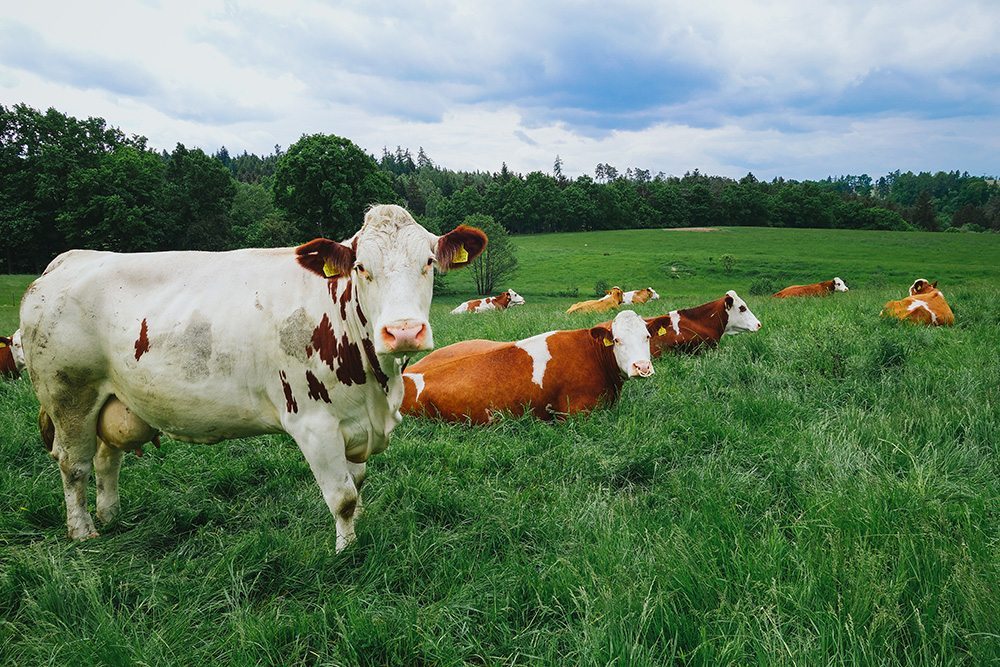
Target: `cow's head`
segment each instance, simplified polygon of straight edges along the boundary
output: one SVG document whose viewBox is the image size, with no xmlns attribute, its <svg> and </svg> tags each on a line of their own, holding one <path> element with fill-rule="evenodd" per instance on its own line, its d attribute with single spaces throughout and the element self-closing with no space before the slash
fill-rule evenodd
<svg viewBox="0 0 1000 667">
<path fill-rule="evenodd" d="M 840 292 L 845 292 L 849 291 L 849 289 L 841 278 L 835 277 L 833 280 L 833 291 Z"/>
<path fill-rule="evenodd" d="M 651 287 L 647 287 L 646 289 L 648 290 L 650 297 L 649 295 L 650 300 L 656 300 L 660 299 L 660 295 Z"/>
<path fill-rule="evenodd" d="M 925 279 L 916 279 L 909 289 L 909 295 L 912 296 L 930 293 L 936 290 L 938 281 L 931 283 Z"/>
<path fill-rule="evenodd" d="M 419 225 L 404 208 L 394 205 L 373 205 L 367 212 L 361 229 L 348 241 L 342 244 L 324 239 L 318 239 L 298 248 L 299 261 L 305 268 L 331 279 L 349 275 L 357 289 L 359 305 L 374 330 L 374 349 L 377 354 L 399 354 L 433 349 L 433 339 L 428 318 L 433 289 L 433 273 L 436 268 L 442 272 L 467 266 L 486 248 L 487 237 L 480 229 L 461 225 L 442 237 L 432 234 Z"/>
<path fill-rule="evenodd" d="M 738 296 L 735 291 L 729 290 L 723 300 L 728 318 L 723 335 L 732 335 L 744 332 L 755 332 L 761 328 L 762 324 L 750 310 L 744 300 Z"/>
<path fill-rule="evenodd" d="M 606 292 L 606 295 L 609 295 L 611 297 L 611 301 L 617 305 L 622 304 L 624 299 L 624 292 L 619 286 L 615 286 Z"/>
<path fill-rule="evenodd" d="M 650 342 L 651 332 L 647 327 L 646 321 L 632 310 L 623 310 L 611 322 L 598 325 L 590 330 L 591 335 L 600 345 L 613 348 L 615 360 L 621 373 L 627 377 L 650 377 L 654 372 L 650 359 Z"/>
<path fill-rule="evenodd" d="M 509 306 L 521 305 L 525 305 L 525 301 L 523 297 L 510 288 L 506 292 L 509 296 Z"/>
</svg>

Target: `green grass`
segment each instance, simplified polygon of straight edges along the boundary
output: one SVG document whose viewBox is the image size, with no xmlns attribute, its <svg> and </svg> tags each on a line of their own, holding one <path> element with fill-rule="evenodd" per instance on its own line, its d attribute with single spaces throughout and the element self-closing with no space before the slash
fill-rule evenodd
<svg viewBox="0 0 1000 667">
<path fill-rule="evenodd" d="M 36 404 L 27 379 L 0 385 L 0 508 L 0 664 L 668 664 L 986 664 L 1000 660 L 1000 462 L 996 444 L 1000 439 L 1000 313 L 996 299 L 1000 237 L 740 229 L 707 234 L 645 231 L 520 238 L 522 270 L 511 284 L 530 301 L 519 310 L 458 318 L 446 314 L 465 294 L 438 297 L 431 316 L 439 345 L 473 337 L 513 339 L 555 327 L 588 326 L 599 318 L 561 313 L 573 299 L 545 296 L 569 284 L 587 292 L 599 277 L 631 287 L 653 284 L 665 299 L 639 308 L 644 314 L 697 304 L 735 287 L 765 325 L 760 333 L 727 338 L 719 349 L 699 356 L 663 357 L 650 380 L 628 382 L 618 405 L 553 426 L 521 418 L 478 429 L 407 418 L 396 431 L 390 449 L 371 461 L 356 545 L 336 556 L 334 526 L 303 458 L 287 437 L 261 437 L 204 447 L 168 441 L 140 459 L 129 455 L 122 472 L 123 517 L 97 540 L 75 545 L 66 539 L 59 472 L 41 448 L 34 421 Z M 959 323 L 951 329 L 918 328 L 877 319 L 878 310 L 920 276 L 941 280 Z M 827 299 L 778 301 L 746 294 L 755 263 L 794 283 L 841 275 L 853 291 Z M 656 280 L 656 266 L 681 256 L 693 273 Z M 733 275 L 712 267 L 726 251 L 738 259 Z M 0 278 L 0 291 L 21 289 L 29 278 Z M 0 310 L 4 331 L 17 325 L 11 311 Z"/>
</svg>

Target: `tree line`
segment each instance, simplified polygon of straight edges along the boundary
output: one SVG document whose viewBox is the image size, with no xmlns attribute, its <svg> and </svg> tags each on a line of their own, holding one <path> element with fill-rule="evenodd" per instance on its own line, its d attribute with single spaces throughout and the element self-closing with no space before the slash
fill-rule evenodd
<svg viewBox="0 0 1000 667">
<path fill-rule="evenodd" d="M 270 155 L 230 154 L 224 146 L 213 154 L 179 144 L 170 152 L 150 149 L 144 136 L 128 135 L 99 118 L 78 119 L 53 109 L 43 112 L 22 104 L 0 109 L 0 272 L 37 273 L 56 255 L 69 248 L 139 251 L 186 249 L 222 250 L 241 247 L 291 245 L 319 236 L 344 239 L 355 231 L 369 202 L 398 203 L 407 207 L 425 227 L 434 231 L 447 230 L 475 215 L 479 221 L 491 219 L 514 234 L 638 228 L 738 225 L 906 230 L 1000 230 L 1000 187 L 996 179 L 956 172 L 896 172 L 874 179 L 868 175 L 831 177 L 821 181 L 759 180 L 750 173 L 738 180 L 694 171 L 679 177 L 633 167 L 621 171 L 610 164 L 598 163 L 593 174 L 567 179 L 557 156 L 551 172 L 514 173 L 504 163 L 497 172 L 457 172 L 435 164 L 420 147 L 415 158 L 408 148 L 383 149 L 381 157 L 370 156 L 348 139 L 331 135 L 305 135 L 285 151 L 276 146 Z"/>
</svg>

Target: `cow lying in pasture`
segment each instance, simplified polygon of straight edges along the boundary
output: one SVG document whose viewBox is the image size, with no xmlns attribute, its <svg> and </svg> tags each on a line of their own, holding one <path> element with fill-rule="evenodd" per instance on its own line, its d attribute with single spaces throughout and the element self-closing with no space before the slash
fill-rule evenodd
<svg viewBox="0 0 1000 667">
<path fill-rule="evenodd" d="M 646 318 L 652 337 L 650 343 L 651 353 L 654 358 L 659 358 L 665 349 L 686 352 L 695 352 L 716 346 L 723 335 L 733 335 L 744 332 L 755 332 L 761 328 L 762 324 L 750 310 L 744 300 L 731 289 L 723 297 L 692 308 L 675 310 L 657 318 Z"/>
<path fill-rule="evenodd" d="M 542 420 L 580 412 L 589 412 L 601 403 L 610 403 L 617 399 L 624 380 L 633 377 L 650 377 L 654 372 L 649 357 L 650 326 L 632 310 L 625 310 L 618 314 L 613 321 L 588 329 L 553 331 L 515 342 L 498 342 L 483 340 L 463 341 L 433 352 L 408 368 L 403 375 L 404 386 L 403 413 L 435 416 L 445 420 L 481 424 L 489 423 L 496 412 L 508 412 L 518 416 L 527 412 Z"/>
<path fill-rule="evenodd" d="M 574 303 L 566 312 L 568 313 L 581 312 L 604 312 L 610 310 L 617 309 L 623 302 L 624 294 L 620 287 L 615 286 L 611 288 L 603 298 Z"/>
<path fill-rule="evenodd" d="M 840 277 L 835 277 L 834 279 L 808 285 L 795 285 L 787 287 L 773 294 L 773 297 L 781 298 L 794 297 L 819 296 L 826 296 L 836 292 L 847 292 L 849 289 Z"/>
<path fill-rule="evenodd" d="M 21 334 L 19 329 L 10 337 L 6 337 L 0 336 L 0 377 L 8 379 L 17 379 L 25 367 L 23 351 L 21 344 Z"/>
<path fill-rule="evenodd" d="M 41 407 L 53 422 L 53 447 L 63 479 L 69 537 L 80 540 L 98 535 L 87 507 L 87 485 L 92 468 L 98 481 L 97 515 L 106 521 L 120 511 L 117 487 L 122 451 L 113 447 L 98 449 L 97 436 L 102 409 L 113 396 L 147 426 L 178 440 L 205 443 L 266 433 L 287 432 L 299 445 L 336 520 L 337 550 L 343 549 L 354 537 L 354 517 L 368 457 L 387 448 L 389 435 L 399 422 L 403 391 L 400 355 L 434 348 L 428 316 L 433 290 L 433 271 L 466 267 L 488 243 L 483 231 L 463 225 L 440 237 L 427 232 L 401 206 L 377 205 L 369 208 L 359 232 L 343 243 L 319 238 L 296 248 L 249 249 L 226 252 L 175 252 L 124 254 L 78 250 L 59 255 L 29 288 L 22 301 L 20 316 L 26 365 Z"/>
<path fill-rule="evenodd" d="M 477 313 L 495 310 L 502 310 L 511 306 L 524 305 L 525 301 L 523 297 L 511 289 L 509 289 L 496 296 L 490 297 L 483 299 L 475 299 L 464 302 L 451 311 L 451 314 Z"/>
<path fill-rule="evenodd" d="M 887 302 L 880 313 L 881 317 L 894 317 L 903 321 L 934 326 L 950 326 L 954 324 L 955 317 L 942 292 L 937 289 L 937 281 L 930 283 L 924 279 L 918 279 L 911 286 L 909 290 L 910 296 L 900 300 Z"/>
<path fill-rule="evenodd" d="M 647 287 L 639 290 L 632 290 L 623 293 L 623 304 L 645 303 L 651 300 L 656 300 L 660 299 L 660 295 L 651 287 Z"/>
</svg>

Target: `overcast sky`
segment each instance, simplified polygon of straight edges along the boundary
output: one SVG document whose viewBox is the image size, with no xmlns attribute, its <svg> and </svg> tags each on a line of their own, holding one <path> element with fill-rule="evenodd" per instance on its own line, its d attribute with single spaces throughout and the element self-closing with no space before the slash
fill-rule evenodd
<svg viewBox="0 0 1000 667">
<path fill-rule="evenodd" d="M 504 160 L 514 171 L 550 170 L 560 154 L 566 175 L 592 174 L 598 161 L 678 175 L 696 168 L 709 174 L 807 179 L 847 173 L 881 175 L 893 170 L 966 170 L 975 175 L 1000 173 L 1000 0 L 784 2 L 715 1 L 487 2 L 319 2 L 310 0 L 207 2 L 6 2 L 0 16 L 0 103 L 50 107 L 78 117 L 99 116 L 128 133 L 146 135 L 153 147 L 171 149 L 178 142 L 213 152 L 224 144 L 232 152 L 270 153 L 276 143 L 285 149 L 305 132 L 344 135 L 377 156 L 385 146 L 423 147 L 434 162 L 452 169 L 497 171 Z"/>
</svg>

